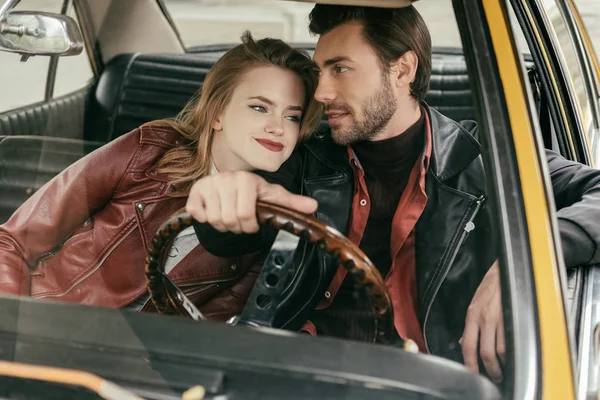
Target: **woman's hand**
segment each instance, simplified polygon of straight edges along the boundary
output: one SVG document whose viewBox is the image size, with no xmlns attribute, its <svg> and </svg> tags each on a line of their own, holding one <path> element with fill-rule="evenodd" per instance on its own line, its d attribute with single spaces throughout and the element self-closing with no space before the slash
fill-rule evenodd
<svg viewBox="0 0 600 400">
<path fill-rule="evenodd" d="M 259 229 L 256 213 L 256 204 L 258 200 L 275 204 L 307 214 L 315 212 L 317 208 L 317 203 L 313 198 L 292 194 L 279 185 L 269 183 L 262 178 L 250 172 L 237 171 L 239 172 L 225 172 L 205 177 L 195 182 L 190 191 L 185 210 L 201 223 L 208 223 L 221 232 L 230 231 L 236 233 L 255 233 Z"/>
</svg>

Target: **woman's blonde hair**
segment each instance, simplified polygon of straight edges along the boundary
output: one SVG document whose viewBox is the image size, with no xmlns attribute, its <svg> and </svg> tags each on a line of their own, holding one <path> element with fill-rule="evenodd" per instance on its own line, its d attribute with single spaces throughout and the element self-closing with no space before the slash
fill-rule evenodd
<svg viewBox="0 0 600 400">
<path fill-rule="evenodd" d="M 242 44 L 238 45 L 227 52 L 216 62 L 207 75 L 202 87 L 175 118 L 153 121 L 143 125 L 147 127 L 170 127 L 179 133 L 183 139 L 181 145 L 168 151 L 158 163 L 158 171 L 169 175 L 170 182 L 174 189 L 171 195 L 177 197 L 187 196 L 192 185 L 196 180 L 211 173 L 211 160 L 210 151 L 214 135 L 212 124 L 225 110 L 241 77 L 252 67 L 272 65 L 295 72 L 302 80 L 305 91 L 304 111 L 300 127 L 300 140 L 308 138 L 318 125 L 322 113 L 320 104 L 314 100 L 313 96 L 317 86 L 317 77 L 315 73 L 314 65 L 306 51 L 294 49 L 281 40 L 268 38 L 255 41 L 247 30 L 242 36 Z"/>
</svg>

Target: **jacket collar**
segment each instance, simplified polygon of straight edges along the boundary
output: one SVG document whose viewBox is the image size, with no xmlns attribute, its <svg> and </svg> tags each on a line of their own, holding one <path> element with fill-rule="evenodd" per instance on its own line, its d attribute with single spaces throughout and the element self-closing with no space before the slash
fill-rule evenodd
<svg viewBox="0 0 600 400">
<path fill-rule="evenodd" d="M 423 102 L 423 105 L 428 113 L 430 118 L 432 137 L 432 151 L 430 163 L 430 170 L 441 182 L 453 177 L 462 171 L 474 160 L 481 154 L 481 147 L 473 134 L 477 129 L 475 123 L 472 123 L 473 133 L 457 122 L 443 115 Z"/>
<path fill-rule="evenodd" d="M 423 102 L 422 104 L 429 116 L 432 144 L 431 157 L 429 161 L 429 171 L 435 175 L 439 181 L 444 181 L 457 175 L 481 154 L 481 147 L 474 135 L 478 131 L 475 122 L 459 123 L 443 115 Z M 333 169 L 350 173 L 348 153 L 344 147 L 335 144 L 331 138 L 331 133 L 328 125 L 323 124 L 315 133 L 313 138 L 307 142 L 306 146 L 312 154 L 324 164 Z"/>
</svg>

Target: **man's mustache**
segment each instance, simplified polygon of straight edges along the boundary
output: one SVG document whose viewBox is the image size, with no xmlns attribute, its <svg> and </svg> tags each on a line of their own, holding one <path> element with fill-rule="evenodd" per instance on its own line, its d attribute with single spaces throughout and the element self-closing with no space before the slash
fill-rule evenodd
<svg viewBox="0 0 600 400">
<path fill-rule="evenodd" d="M 336 111 L 340 111 L 346 113 L 351 114 L 351 112 L 350 108 L 343 104 L 339 103 L 330 103 L 324 106 L 324 112 L 327 112 L 332 110 Z"/>
</svg>

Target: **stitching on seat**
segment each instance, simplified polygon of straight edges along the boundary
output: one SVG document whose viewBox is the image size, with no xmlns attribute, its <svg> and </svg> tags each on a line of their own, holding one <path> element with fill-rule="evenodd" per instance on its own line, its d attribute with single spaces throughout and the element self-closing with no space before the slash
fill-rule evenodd
<svg viewBox="0 0 600 400">
<path fill-rule="evenodd" d="M 111 123 L 109 129 L 110 135 L 108 138 L 109 142 L 115 139 L 114 135 L 116 120 L 122 99 L 124 87 L 127 79 L 129 75 L 130 70 L 134 62 L 141 53 L 134 53 L 129 61 L 124 73 L 123 78 L 120 84 L 115 105 L 113 108 L 113 112 L 111 116 Z"/>
</svg>

